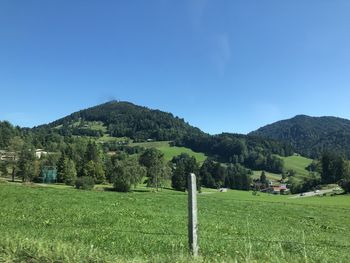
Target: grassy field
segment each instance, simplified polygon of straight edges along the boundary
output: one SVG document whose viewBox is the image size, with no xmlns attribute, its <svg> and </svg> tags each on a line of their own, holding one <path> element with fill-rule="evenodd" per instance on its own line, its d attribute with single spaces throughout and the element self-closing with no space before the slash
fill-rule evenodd
<svg viewBox="0 0 350 263">
<path fill-rule="evenodd" d="M 286 169 L 292 169 L 296 172 L 298 176 L 308 176 L 309 173 L 305 168 L 311 164 L 313 160 L 301 156 L 295 155 L 287 157 L 280 157 L 284 160 L 285 168 Z"/>
<path fill-rule="evenodd" d="M 85 120 L 83 129 L 84 128 L 92 130 L 100 130 L 104 132 L 107 132 L 107 128 L 102 122 L 98 121 L 86 121 Z M 82 123 L 80 122 L 82 121 L 77 121 L 75 122 L 70 124 L 69 126 L 72 127 L 80 127 Z M 59 125 L 54 128 L 59 129 L 63 127 L 63 125 Z"/>
<path fill-rule="evenodd" d="M 166 160 L 169 161 L 175 156 L 179 155 L 182 153 L 186 153 L 190 155 L 190 156 L 194 156 L 199 163 L 203 163 L 206 159 L 207 157 L 202 153 L 195 152 L 188 148 L 182 147 L 178 147 L 176 146 L 172 147 L 169 145 L 170 141 L 156 141 L 154 142 L 134 143 L 130 145 L 133 146 L 139 146 L 147 148 L 151 148 L 153 147 L 158 149 L 163 153 Z"/>
<path fill-rule="evenodd" d="M 106 134 L 102 135 L 104 136 L 98 138 L 97 141 L 97 142 L 101 143 L 114 142 L 121 142 L 130 141 L 130 139 L 126 137 L 111 137 L 110 135 Z"/>
<path fill-rule="evenodd" d="M 268 180 L 276 181 L 280 180 L 282 176 L 279 174 L 272 173 L 268 172 L 265 171 L 265 174 Z M 261 175 L 261 172 L 263 171 L 253 171 L 253 178 L 255 179 L 259 179 Z"/>
<path fill-rule="evenodd" d="M 160 150 L 164 155 L 166 161 L 170 161 L 173 157 L 181 154 L 182 153 L 186 153 L 190 155 L 195 157 L 197 161 L 201 164 L 206 160 L 207 156 L 203 153 L 195 152 L 189 148 L 173 146 L 170 146 L 170 141 L 150 141 L 152 142 L 133 143 L 127 144 L 130 146 L 138 146 L 146 148 L 156 148 Z M 132 140 L 126 137 L 112 137 L 107 134 L 104 134 L 103 136 L 97 139 L 93 137 L 89 137 L 92 139 L 96 139 L 96 141 L 100 143 L 117 142 L 123 142 Z M 83 137 L 87 137 L 89 136 L 85 136 Z"/>
<path fill-rule="evenodd" d="M 305 168 L 312 163 L 313 160 L 301 156 L 293 155 L 294 156 L 285 157 L 277 156 L 282 159 L 283 159 L 284 163 L 284 168 L 287 170 L 291 169 L 297 172 L 296 177 L 300 178 L 305 177 L 307 177 L 309 173 Z M 277 174 L 264 171 L 267 177 L 267 179 L 276 181 L 281 179 L 281 174 Z M 259 178 L 261 174 L 261 171 L 253 171 L 253 178 Z"/>
<path fill-rule="evenodd" d="M 0 262 L 186 262 L 191 261 L 187 254 L 187 197 L 185 193 L 166 190 L 157 193 L 149 192 L 143 188 L 131 193 L 124 194 L 112 192 L 90 191 L 83 191 L 67 188 L 58 188 L 5 183 L 0 183 Z M 232 191 L 225 193 L 203 191 L 198 197 L 199 214 L 200 256 L 195 262 L 274 262 L 350 262 L 350 196 L 319 197 L 296 199 L 280 196 L 261 194 L 254 197 L 250 192 Z"/>
</svg>

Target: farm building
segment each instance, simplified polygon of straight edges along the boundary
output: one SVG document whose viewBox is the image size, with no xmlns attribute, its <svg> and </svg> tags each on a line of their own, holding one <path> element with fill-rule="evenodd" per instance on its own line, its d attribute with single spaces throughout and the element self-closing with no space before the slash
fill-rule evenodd
<svg viewBox="0 0 350 263">
<path fill-rule="evenodd" d="M 287 188 L 286 185 L 282 184 L 278 186 L 274 186 L 270 187 L 268 192 L 274 194 L 288 194 L 290 193 L 290 189 Z"/>
<path fill-rule="evenodd" d="M 5 161 L 12 161 L 18 158 L 16 158 L 16 153 L 14 152 L 10 152 L 2 150 L 0 152 L 0 160 Z"/>
<path fill-rule="evenodd" d="M 48 154 L 48 152 L 47 152 L 42 149 L 37 149 L 36 148 L 35 153 L 36 158 L 40 159 L 41 157 Z"/>
</svg>

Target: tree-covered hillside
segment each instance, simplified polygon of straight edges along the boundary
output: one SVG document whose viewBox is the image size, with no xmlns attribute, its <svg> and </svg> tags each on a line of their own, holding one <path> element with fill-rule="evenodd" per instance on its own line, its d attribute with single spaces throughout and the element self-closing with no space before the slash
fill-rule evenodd
<svg viewBox="0 0 350 263">
<path fill-rule="evenodd" d="M 65 137 L 74 135 L 100 137 L 107 134 L 111 137 L 126 137 L 136 141 L 145 141 L 149 139 L 157 141 L 172 141 L 178 146 L 184 146 L 198 152 L 202 152 L 212 157 L 221 162 L 230 163 L 239 163 L 253 169 L 264 169 L 270 171 L 281 172 L 280 165 L 274 165 L 275 159 L 271 154 L 277 154 L 283 156 L 292 154 L 291 148 L 287 145 L 270 139 L 264 139 L 260 137 L 226 133 L 218 135 L 210 135 L 203 132 L 199 129 L 188 124 L 184 120 L 174 116 L 170 113 L 163 112 L 159 110 L 154 110 L 127 102 L 122 102 L 112 101 L 100 105 L 76 112 L 68 116 L 53 122 L 47 125 L 43 125 L 33 129 L 36 138 L 40 138 L 41 144 L 45 145 L 46 141 L 42 138 L 56 138 L 51 134 L 58 134 Z"/>
<path fill-rule="evenodd" d="M 74 113 L 57 121 L 31 129 L 16 127 L 5 121 L 0 123 L 0 148 L 1 152 L 0 173 L 5 176 L 11 176 L 12 180 L 19 177 L 24 181 L 41 181 L 43 167 L 57 167 L 57 181 L 69 184 L 76 183 L 77 187 L 83 184 L 89 185 L 106 182 L 113 183 L 116 189 L 127 191 L 142 180 L 147 173 L 147 184 L 156 188 L 164 186 L 171 178 L 171 184 L 175 189 L 182 190 L 186 187 L 186 175 L 191 172 L 195 172 L 203 186 L 212 188 L 227 187 L 234 189 L 249 189 L 253 170 L 270 172 L 283 175 L 294 174 L 284 163 L 283 157 L 293 155 L 292 144 L 302 155 L 315 156 L 327 149 L 350 155 L 348 151 L 346 138 L 350 138 L 350 121 L 332 117 L 313 118 L 306 116 L 300 116 L 265 127 L 249 135 L 226 133 L 215 135 L 206 134 L 196 127 L 191 126 L 182 119 L 158 110 L 153 110 L 126 102 L 113 101 Z M 321 170 L 316 162 L 315 169 L 311 167 L 301 184 L 297 179 L 293 185 L 295 191 L 303 191 L 319 185 Z M 342 161 L 344 157 L 335 158 L 327 171 L 334 170 L 336 175 L 330 182 L 337 183 L 341 179 L 344 185 L 350 182 L 348 164 Z M 194 152 L 202 156 L 202 163 L 192 156 Z M 154 149 L 156 144 L 165 145 L 166 149 Z M 38 152 L 45 154 L 38 159 L 34 158 Z M 171 157 L 163 155 L 170 152 Z"/>
<path fill-rule="evenodd" d="M 48 124 L 39 126 L 32 129 L 23 129 L 17 128 L 17 134 L 15 128 L 5 121 L 0 130 L 0 141 L 2 148 L 6 148 L 10 143 L 11 138 L 17 135 L 36 148 L 43 148 L 48 151 L 53 152 L 64 151 L 68 145 L 76 142 L 78 135 L 87 139 L 107 138 L 112 140 L 99 140 L 107 151 L 127 150 L 129 154 L 140 152 L 134 150 L 130 141 L 170 141 L 172 145 L 181 146 L 203 153 L 215 160 L 224 163 L 239 164 L 251 169 L 262 170 L 279 173 L 283 171 L 283 161 L 273 155 L 287 156 L 293 153 L 288 144 L 280 143 L 274 140 L 253 136 L 225 133 L 218 135 L 210 135 L 203 132 L 199 129 L 190 125 L 183 120 L 168 113 L 139 106 L 126 102 L 111 101 L 97 106 L 82 110 Z M 123 146 L 117 140 L 123 136 Z"/>
<path fill-rule="evenodd" d="M 283 161 L 274 155 L 287 156 L 293 154 L 292 148 L 289 144 L 281 143 L 277 141 L 256 136 L 245 135 L 239 134 L 223 133 L 218 135 L 186 136 L 179 144 L 198 152 L 202 152 L 214 158 L 218 161 L 225 163 L 240 164 L 254 170 L 264 170 L 277 173 L 281 173 L 283 170 Z"/>
<path fill-rule="evenodd" d="M 137 140 L 145 140 L 149 139 L 158 140 L 172 140 L 179 139 L 188 134 L 203 134 L 198 128 L 191 126 L 182 119 L 175 117 L 171 114 L 158 110 L 153 110 L 146 107 L 138 106 L 128 102 L 111 101 L 100 105 L 76 112 L 68 116 L 53 122 L 45 126 L 41 126 L 38 128 L 57 128 L 60 134 L 67 135 L 78 135 L 99 136 L 103 134 L 103 129 L 85 129 L 86 124 L 83 122 L 101 122 L 107 128 L 107 132 L 110 136 L 117 137 L 128 137 Z M 79 125 L 74 125 L 79 121 Z"/>
<path fill-rule="evenodd" d="M 283 141 L 292 145 L 296 152 L 312 158 L 318 158 L 323 151 L 331 151 L 343 154 L 348 158 L 350 158 L 350 120 L 334 117 L 312 117 L 304 115 L 298 115 L 291 119 L 279 121 L 275 123 L 265 126 L 251 133 L 251 135 L 262 136 L 266 138 L 271 138 L 277 140 Z"/>
</svg>

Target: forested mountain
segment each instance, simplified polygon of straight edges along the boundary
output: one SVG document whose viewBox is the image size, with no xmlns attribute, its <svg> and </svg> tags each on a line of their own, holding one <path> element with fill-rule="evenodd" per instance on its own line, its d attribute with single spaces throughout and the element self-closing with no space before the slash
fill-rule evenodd
<svg viewBox="0 0 350 263">
<path fill-rule="evenodd" d="M 183 191 L 186 187 L 186 176 L 190 171 L 199 174 L 199 182 L 204 186 L 213 188 L 224 187 L 249 190 L 253 170 L 261 170 L 281 174 L 287 173 L 282 156 L 292 155 L 295 150 L 305 156 L 321 159 L 321 164 L 315 163 L 310 172 L 310 176 L 301 182 L 291 179 L 289 182 L 294 192 L 305 191 L 320 184 L 321 179 L 327 183 L 337 183 L 341 179 L 343 184 L 349 185 L 350 166 L 339 153 L 350 157 L 350 121 L 333 117 L 323 117 L 315 118 L 303 115 L 269 125 L 247 135 L 228 133 L 209 135 L 190 125 L 183 120 L 168 113 L 124 102 L 111 101 L 94 107 L 79 111 L 51 123 L 32 128 L 15 127 L 6 121 L 0 122 L 0 148 L 1 152 L 0 173 L 8 175 L 10 170 L 12 179 L 19 176 L 24 181 L 40 181 L 44 167 L 57 167 L 57 181 L 69 184 L 76 183 L 77 188 L 85 184 L 89 186 L 107 181 L 114 184 L 114 188 L 119 191 L 129 191 L 131 186 L 140 182 L 147 175 L 147 185 L 158 188 L 170 177 L 173 188 Z M 208 158 L 200 165 L 194 157 L 182 153 L 173 157 L 171 163 L 166 162 L 163 153 L 155 148 L 149 149 L 140 145 L 149 144 L 136 141 L 172 141 L 167 147 L 182 146 L 205 154 Z M 44 149 L 45 154 L 39 159 L 34 158 L 36 149 Z M 337 153 L 323 153 L 326 149 Z"/>
<path fill-rule="evenodd" d="M 318 158 L 322 152 L 327 151 L 337 152 L 344 155 L 348 158 L 350 158 L 350 120 L 334 117 L 312 117 L 304 115 L 298 115 L 293 118 L 277 122 L 263 127 L 249 134 L 252 135 L 261 136 L 290 143 L 293 147 L 295 151 L 305 156 L 313 158 Z"/>
<path fill-rule="evenodd" d="M 158 110 L 153 110 L 146 107 L 138 106 L 128 102 L 111 101 L 106 103 L 73 113 L 68 116 L 55 121 L 47 125 L 41 126 L 37 128 L 55 128 L 63 135 L 78 135 L 99 136 L 103 134 L 103 129 L 85 129 L 85 122 L 101 122 L 109 135 L 113 137 L 128 137 L 135 140 L 145 140 L 149 139 L 158 140 L 172 140 L 179 139 L 188 134 L 204 134 L 197 128 L 191 126 L 182 119 L 175 117 L 171 114 Z M 78 121 L 79 125 L 75 125 Z"/>
<path fill-rule="evenodd" d="M 168 113 L 139 106 L 126 102 L 111 101 L 97 106 L 82 110 L 48 124 L 39 126 L 32 129 L 20 129 L 21 132 L 34 147 L 41 148 L 54 152 L 60 151 L 76 139 L 73 135 L 89 138 L 93 137 L 97 138 L 106 135 L 113 137 L 126 137 L 134 141 L 156 140 L 161 141 L 169 140 L 178 146 L 184 146 L 198 152 L 202 152 L 219 162 L 237 164 L 253 169 L 275 172 L 281 172 L 283 168 L 283 162 L 273 155 L 277 154 L 283 156 L 292 154 L 292 148 L 288 145 L 274 140 L 253 136 L 225 133 L 217 135 L 210 135 L 203 132 L 199 129 L 190 125 L 183 120 Z M 4 147 L 11 136 L 15 136 L 15 128 L 5 122 L 0 133 L 0 142 Z"/>
<path fill-rule="evenodd" d="M 170 113 L 163 112 L 158 110 L 153 110 L 126 102 L 111 101 L 91 108 L 79 111 L 49 124 L 43 127 L 51 129 L 58 130 L 61 135 L 78 135 L 101 136 L 104 128 L 109 135 L 115 137 L 129 137 L 135 141 L 151 139 L 156 140 L 169 140 L 174 141 L 176 145 L 188 147 L 198 152 L 203 152 L 221 162 L 242 164 L 252 169 L 262 169 L 274 172 L 281 172 L 283 166 L 272 154 L 278 154 L 283 156 L 292 154 L 291 148 L 284 144 L 268 139 L 263 139 L 259 137 L 225 133 L 213 136 L 206 134 L 199 129 L 191 126 L 182 119 L 175 117 Z M 100 122 L 103 126 L 99 128 L 88 126 L 87 122 Z"/>
</svg>

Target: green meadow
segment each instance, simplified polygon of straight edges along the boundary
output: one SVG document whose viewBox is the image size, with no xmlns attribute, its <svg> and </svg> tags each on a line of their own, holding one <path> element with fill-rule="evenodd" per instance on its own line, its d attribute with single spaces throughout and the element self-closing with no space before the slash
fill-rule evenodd
<svg viewBox="0 0 350 263">
<path fill-rule="evenodd" d="M 285 170 L 294 170 L 296 173 L 296 177 L 300 178 L 309 176 L 309 173 L 306 168 L 307 167 L 311 164 L 313 160 L 302 156 L 297 155 L 293 155 L 293 156 L 284 157 L 278 156 L 280 158 L 284 161 L 284 166 Z M 265 171 L 265 172 L 267 179 L 275 181 L 281 179 L 281 174 L 277 174 L 268 172 Z M 258 178 L 260 177 L 262 171 L 253 171 L 253 178 L 257 179 Z"/>
<path fill-rule="evenodd" d="M 204 162 L 207 158 L 203 153 L 195 152 L 192 150 L 188 148 L 183 147 L 171 146 L 169 141 L 153 141 L 155 142 L 134 143 L 130 145 L 133 146 L 140 146 L 146 148 L 156 148 L 162 152 L 166 161 L 170 161 L 174 156 L 178 156 L 182 153 L 186 153 L 191 156 L 194 156 L 196 159 L 200 164 Z"/>
<path fill-rule="evenodd" d="M 187 251 L 187 194 L 165 189 L 157 193 L 142 187 L 130 193 L 119 193 L 108 191 L 83 191 L 65 187 L 28 185 L 0 183 L 0 262 L 187 262 L 191 261 L 198 262 L 350 262 L 350 196 L 343 195 L 294 199 L 288 197 L 264 194 L 253 195 L 249 192 L 231 190 L 225 193 L 204 189 L 198 196 L 200 257 L 194 260 L 189 257 Z"/>
<path fill-rule="evenodd" d="M 282 178 L 280 174 L 277 174 L 264 171 L 267 179 L 269 180 L 276 181 L 280 180 Z M 256 171 L 253 171 L 253 178 L 255 179 L 259 179 L 261 175 L 262 171 L 260 170 Z"/>
<path fill-rule="evenodd" d="M 284 157 L 280 157 L 284 160 L 284 165 L 286 170 L 292 169 L 293 170 L 297 173 L 298 176 L 303 177 L 307 177 L 309 173 L 306 168 L 307 167 L 311 164 L 313 160 L 302 156 L 297 155 L 293 155 L 293 156 Z"/>
</svg>

